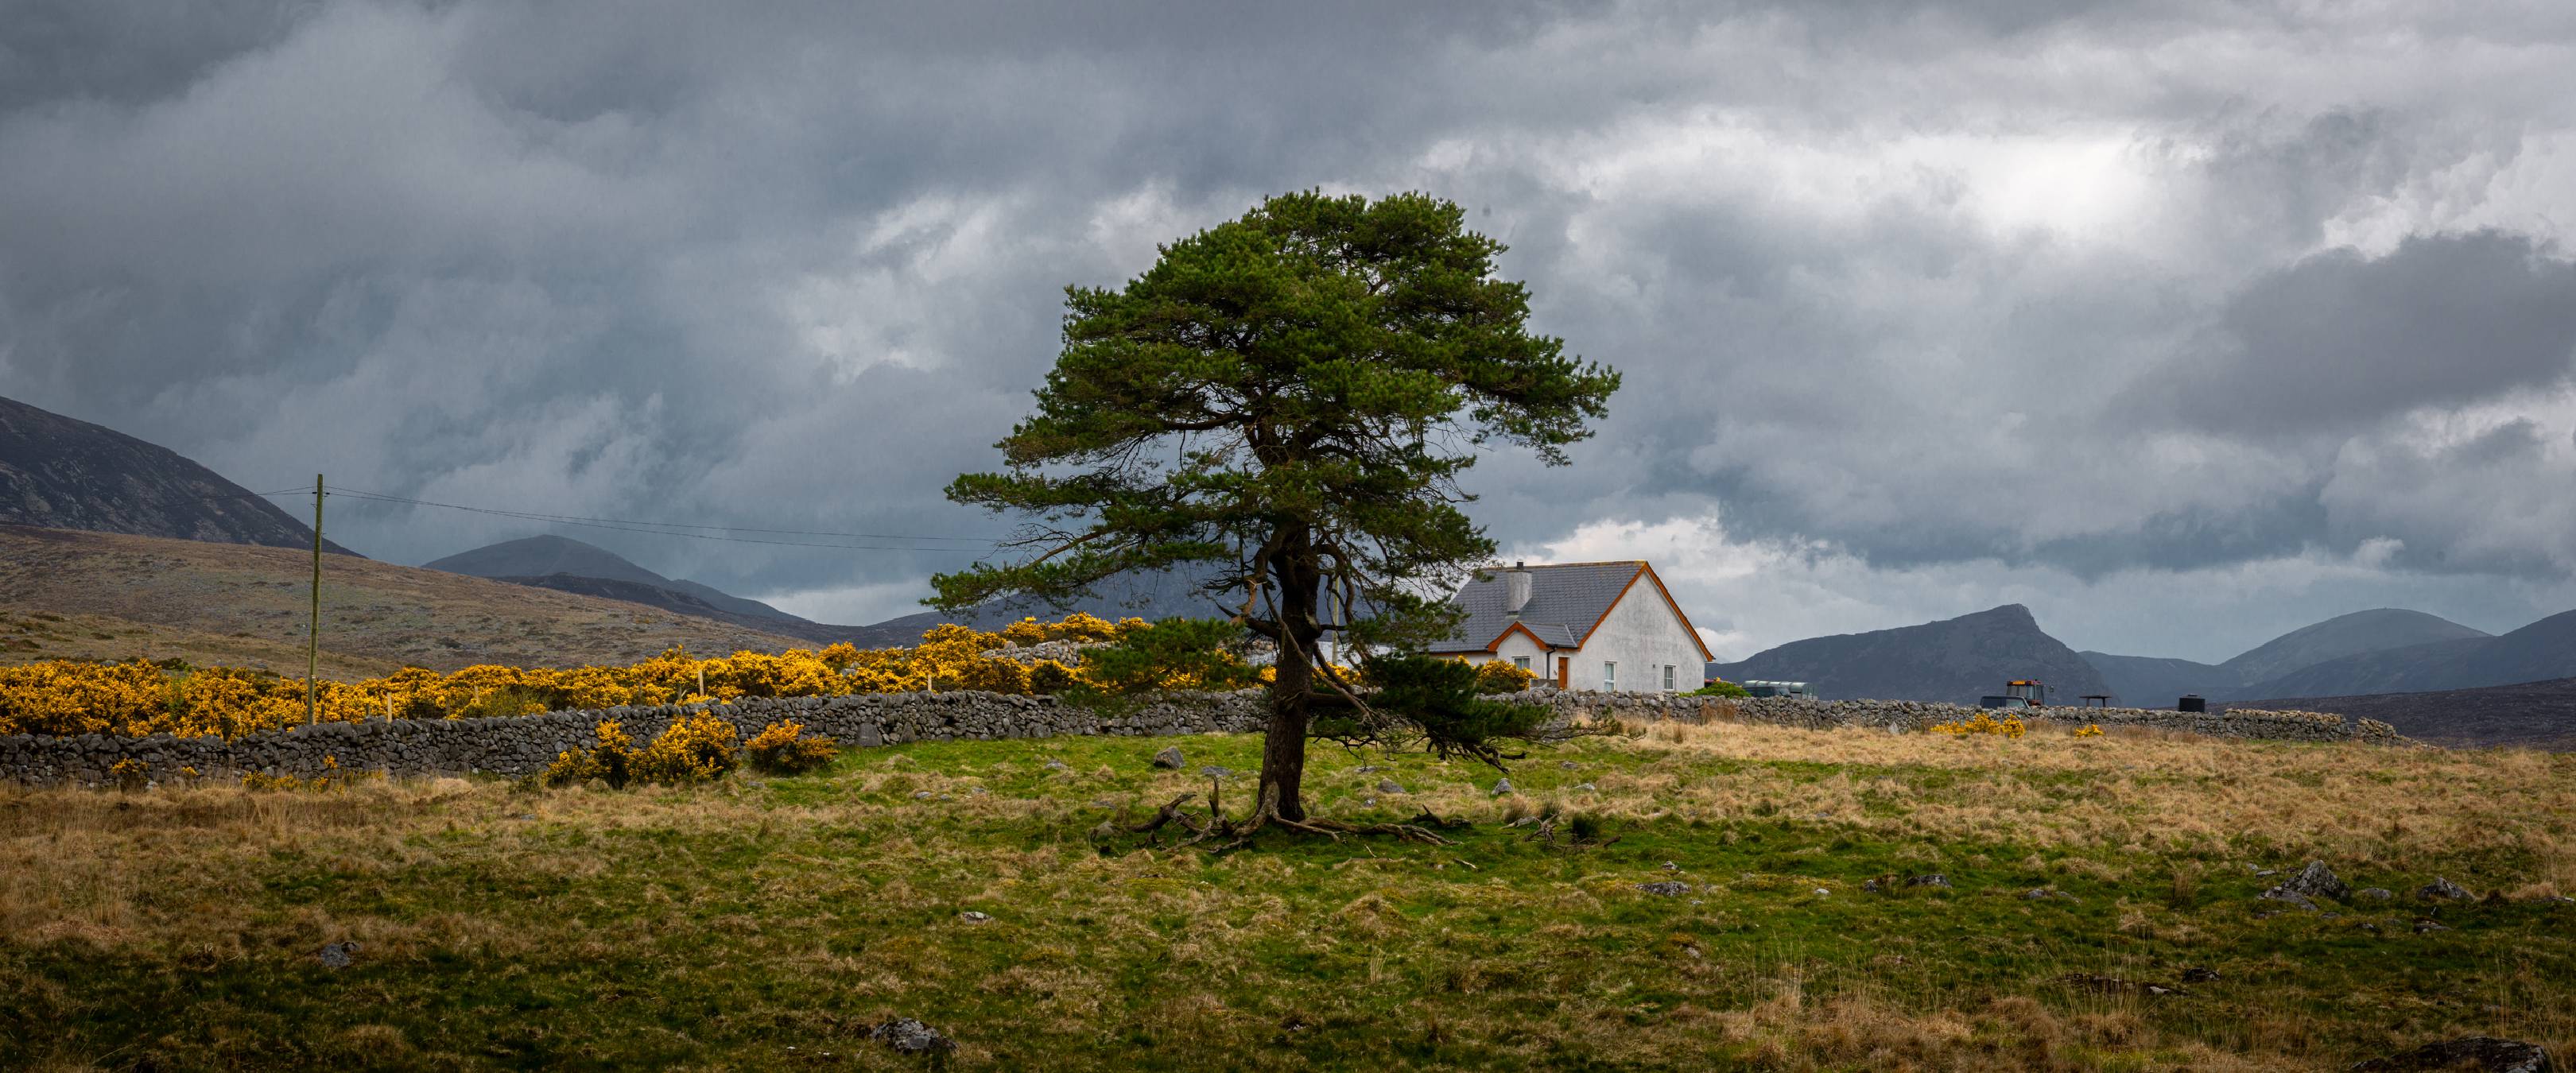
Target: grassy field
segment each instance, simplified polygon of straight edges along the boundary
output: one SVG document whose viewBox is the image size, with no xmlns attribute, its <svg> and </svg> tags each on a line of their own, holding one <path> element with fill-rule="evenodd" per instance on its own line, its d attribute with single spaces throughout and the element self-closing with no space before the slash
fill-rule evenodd
<svg viewBox="0 0 2576 1073">
<path fill-rule="evenodd" d="M 339 795 L 204 788 L 138 792 L 0 791 L 0 1053 L 39 1068 L 918 1068 L 865 1036 L 882 1019 L 914 1015 L 958 1041 L 951 1068 L 2319 1069 L 2469 1032 L 2576 1046 L 2576 907 L 2546 899 L 2576 888 L 2576 757 L 2039 733 L 2019 742 L 1719 725 L 1581 740 L 1536 752 L 1511 772 L 1520 794 L 1493 798 L 1490 770 L 1318 747 L 1309 786 L 1322 815 L 1398 819 L 1423 806 L 1466 821 L 1453 847 L 1282 834 L 1226 856 L 1088 832 L 1206 784 L 1200 764 L 1250 769 L 1258 742 L 1238 737 L 1181 738 L 1192 774 L 1150 768 L 1165 738 L 926 744 L 850 753 L 826 773 L 685 790 L 539 791 L 453 779 L 369 785 Z M 2399 900 L 2285 912 L 2253 895 L 2312 857 Z M 1500 821 L 1551 802 L 1602 821 L 1609 845 L 1550 845 Z M 2407 895 L 2438 875 L 2502 899 L 2432 907 Z M 347 968 L 325 967 L 316 952 L 344 940 L 359 945 Z M 1692 888 L 1669 898 L 1637 889 L 1667 879 Z M 2157 997 L 2100 978 L 2182 987 Z M 1938 872 L 1950 887 L 1901 885 Z"/>
<path fill-rule="evenodd" d="M 0 526 L 0 665 L 52 659 L 182 659 L 201 666 L 243 666 L 301 673 L 306 659 L 310 556 L 299 550 L 18 526 Z M 628 663 L 680 644 L 701 655 L 809 646 L 813 643 L 628 603 L 342 556 L 325 557 L 321 673 L 345 680 L 382 675 L 408 664 L 446 671 L 480 663 L 540 666 Z"/>
</svg>

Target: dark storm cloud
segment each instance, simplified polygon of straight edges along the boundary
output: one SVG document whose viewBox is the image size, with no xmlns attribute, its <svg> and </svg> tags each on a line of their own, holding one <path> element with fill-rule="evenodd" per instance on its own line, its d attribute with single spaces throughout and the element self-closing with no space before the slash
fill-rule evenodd
<svg viewBox="0 0 2576 1073">
<path fill-rule="evenodd" d="M 2255 281 L 2232 298 L 2203 346 L 2150 373 L 2135 391 L 2142 403 L 2174 421 L 2204 428 L 2300 433 L 2349 429 L 2424 406 L 2464 405 L 2521 389 L 2557 387 L 2576 371 L 2576 263 L 2553 257 L 2525 236 L 2483 232 L 2410 238 L 2383 257 L 2369 258 L 2348 250 L 2328 251 Z"/>
<path fill-rule="evenodd" d="M 1508 544 L 1557 540 L 1586 522 L 1724 519 L 1722 540 L 1808 548 L 1779 562 L 1870 564 L 1833 581 L 1882 614 L 2006 593 L 2017 570 L 2084 579 L 2322 556 L 2559 584 L 2576 554 L 2508 489 L 2576 478 L 2564 206 L 2576 184 L 2576 24 L 2548 5 L 2478 17 L 2177 4 L 1889 3 L 1838 6 L 1625 4 L 1005 5 L 318 3 L 8 4 L 0 46 L 0 391 L 167 443 L 262 487 L 310 477 L 427 499 L 588 515 L 926 535 L 991 534 L 1005 523 L 948 506 L 937 491 L 958 470 L 983 467 L 1054 355 L 1061 287 L 1124 280 L 1167 242 L 1283 189 L 1434 190 L 1512 247 L 1503 270 L 1532 284 L 1539 327 L 1629 374 L 1610 421 L 1565 470 L 1501 452 L 1473 472 L 1480 514 Z M 898 613 L 949 552 L 838 553 L 575 530 L 663 570 L 751 592 L 827 591 L 850 616 Z M 500 518 L 350 504 L 343 532 L 362 551 L 415 562 L 529 528 Z"/>
</svg>

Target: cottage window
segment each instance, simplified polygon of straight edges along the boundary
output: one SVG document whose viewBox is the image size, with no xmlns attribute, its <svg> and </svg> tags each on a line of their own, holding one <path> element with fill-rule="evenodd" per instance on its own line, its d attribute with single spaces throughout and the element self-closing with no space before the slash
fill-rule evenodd
<svg viewBox="0 0 2576 1073">
<path fill-rule="evenodd" d="M 1677 669 L 1676 665 L 1662 665 L 1662 690 L 1667 691 L 1672 691 L 1676 689 L 1676 675 Z"/>
<path fill-rule="evenodd" d="M 1617 687 L 1617 663 L 1613 661 L 1605 661 L 1603 665 L 1604 669 L 1603 686 L 1604 691 L 1615 691 Z"/>
<path fill-rule="evenodd" d="M 1516 656 L 1512 657 L 1514 666 L 1523 671 L 1529 671 L 1531 668 L 1531 657 L 1527 656 Z"/>
</svg>

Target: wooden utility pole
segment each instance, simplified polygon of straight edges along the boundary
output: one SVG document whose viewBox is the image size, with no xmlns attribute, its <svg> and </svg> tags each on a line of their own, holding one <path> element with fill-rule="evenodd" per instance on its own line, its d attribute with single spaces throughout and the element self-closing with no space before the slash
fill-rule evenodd
<svg viewBox="0 0 2576 1073">
<path fill-rule="evenodd" d="M 321 583 L 323 510 L 324 489 L 323 475 L 317 473 L 314 494 L 314 510 L 311 591 L 311 612 L 308 635 L 308 669 L 307 684 L 308 724 L 318 723 L 318 696 L 316 684 L 318 673 L 319 588 Z"/>
</svg>

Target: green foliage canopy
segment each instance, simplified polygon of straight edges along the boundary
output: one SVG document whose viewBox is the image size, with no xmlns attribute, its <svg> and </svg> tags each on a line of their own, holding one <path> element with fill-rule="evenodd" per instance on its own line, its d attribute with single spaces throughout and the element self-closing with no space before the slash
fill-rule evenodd
<svg viewBox="0 0 2576 1073">
<path fill-rule="evenodd" d="M 1033 595 L 1062 605 L 1113 574 L 1178 568 L 1197 578 L 1219 612 L 1275 646 L 1278 667 L 1264 780 L 1294 819 L 1297 769 L 1310 706 L 1358 703 L 1353 685 L 1323 662 L 1319 642 L 1333 634 L 1361 651 L 1418 647 L 1455 625 L 1444 596 L 1494 555 L 1494 545 L 1466 515 L 1457 478 L 1488 444 L 1516 444 L 1557 465 L 1605 411 L 1619 375 L 1564 353 L 1562 340 L 1529 332 L 1527 289 L 1493 274 L 1502 244 L 1467 229 L 1457 205 L 1420 193 L 1377 199 L 1303 192 L 1272 197 L 1241 217 L 1164 246 L 1153 267 L 1118 289 L 1068 287 L 1062 350 L 1029 415 L 1000 443 L 1006 470 L 962 475 L 948 487 L 950 499 L 1029 519 L 1012 548 L 1020 558 L 935 577 L 934 605 L 951 611 L 1008 595 Z"/>
</svg>

